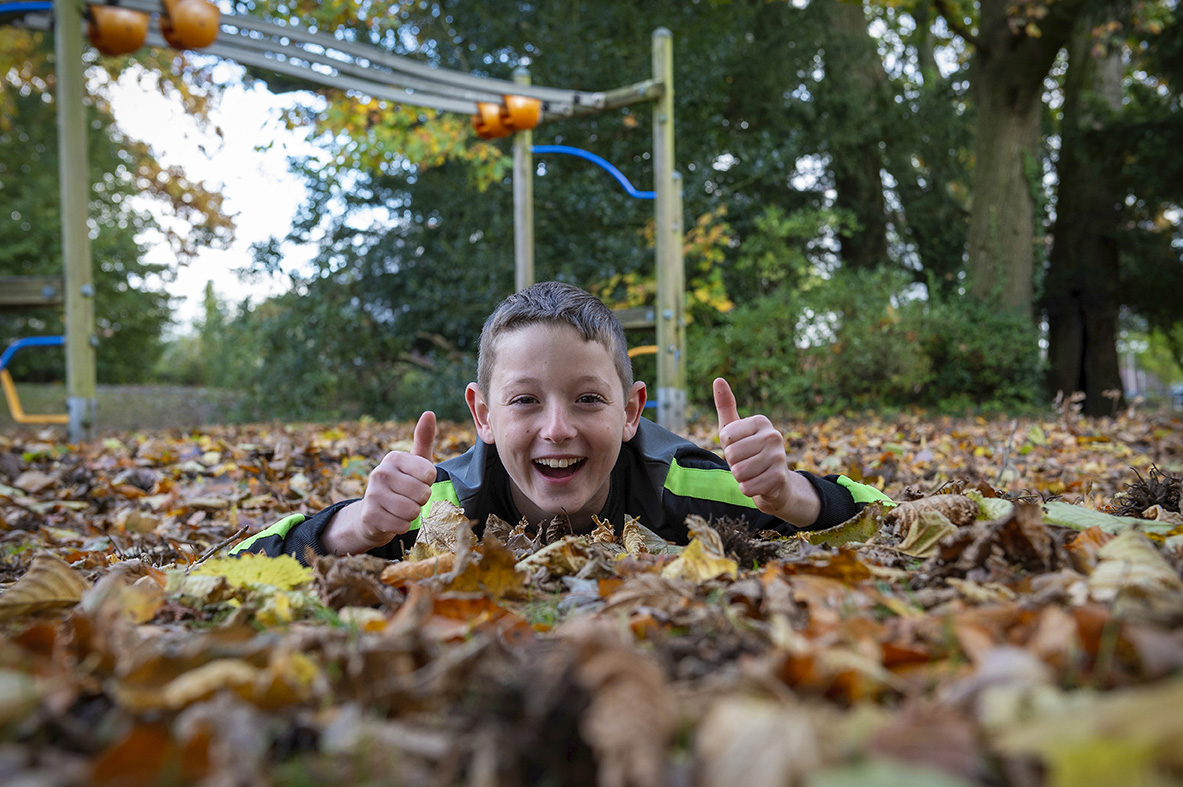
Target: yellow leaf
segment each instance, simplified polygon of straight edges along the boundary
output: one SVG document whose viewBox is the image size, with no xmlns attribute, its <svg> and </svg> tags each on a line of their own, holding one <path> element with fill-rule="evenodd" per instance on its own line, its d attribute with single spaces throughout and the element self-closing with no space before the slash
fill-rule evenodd
<svg viewBox="0 0 1183 787">
<path fill-rule="evenodd" d="M 1166 783 L 1157 778 L 1183 765 L 1183 750 L 1177 745 L 1183 734 L 1183 715 L 1177 711 L 1183 699 L 1183 682 L 1177 679 L 1159 685 L 1118 690 L 1101 694 L 1081 690 L 1068 695 L 1059 708 L 1001 729 L 994 741 L 998 749 L 1008 755 L 1023 754 L 1041 756 L 1049 767 L 1048 783 L 1065 787 Z"/>
<path fill-rule="evenodd" d="M 41 611 L 74 606 L 81 598 L 83 593 L 90 585 L 65 562 L 55 556 L 43 554 L 35 557 L 28 571 L 0 597 L 0 619 L 6 619 Z"/>
<path fill-rule="evenodd" d="M 708 548 L 702 538 L 694 538 L 681 554 L 662 570 L 661 576 L 665 578 L 681 578 L 696 582 L 700 582 L 726 575 L 735 578 L 738 573 L 738 566 L 736 562 Z"/>
<path fill-rule="evenodd" d="M 229 584 L 236 587 L 244 587 L 248 585 L 268 585 L 285 590 L 290 590 L 311 581 L 313 575 L 310 569 L 300 565 L 295 559 L 289 556 L 270 557 L 254 553 L 247 553 L 239 557 L 213 559 L 195 568 L 190 574 L 200 576 L 223 576 Z"/>
<path fill-rule="evenodd" d="M 882 504 L 873 504 L 865 507 L 863 511 L 842 524 L 823 530 L 803 532 L 800 536 L 815 546 L 824 544 L 835 546 L 851 543 L 867 543 L 871 541 L 882 525 L 885 519 Z"/>
</svg>

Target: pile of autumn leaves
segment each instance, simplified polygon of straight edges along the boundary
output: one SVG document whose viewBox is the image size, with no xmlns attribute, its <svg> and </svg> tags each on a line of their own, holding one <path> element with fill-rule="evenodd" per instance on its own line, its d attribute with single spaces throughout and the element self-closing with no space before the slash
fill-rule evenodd
<svg viewBox="0 0 1183 787">
<path fill-rule="evenodd" d="M 86 480 L 61 455 L 27 471 L 58 478 L 39 495 L 0 481 L 5 580 L 0 598 L 0 773 L 62 783 L 321 782 L 528 784 L 1089 784 L 1170 783 L 1183 775 L 1183 516 L 1178 512 L 1183 476 L 1151 466 L 1109 508 L 1126 516 L 997 489 L 984 479 L 955 478 L 933 490 L 892 490 L 899 506 L 873 505 L 842 527 L 789 539 L 748 532 L 734 522 L 692 520 L 686 547 L 666 543 L 635 520 L 577 537 L 561 520 L 539 529 L 493 519 L 478 538 L 460 511 L 439 506 L 405 561 L 309 556 L 309 568 L 286 558 L 220 558 L 214 546 L 300 505 L 323 505 L 326 485 L 346 483 L 352 458 L 370 454 L 363 434 L 333 463 L 312 439 L 283 451 L 304 457 L 280 473 L 274 456 L 223 436 L 189 451 L 180 442 L 172 466 L 195 460 L 206 471 L 142 477 L 136 507 L 119 505 L 117 487 L 164 463 L 119 462 Z"/>
</svg>

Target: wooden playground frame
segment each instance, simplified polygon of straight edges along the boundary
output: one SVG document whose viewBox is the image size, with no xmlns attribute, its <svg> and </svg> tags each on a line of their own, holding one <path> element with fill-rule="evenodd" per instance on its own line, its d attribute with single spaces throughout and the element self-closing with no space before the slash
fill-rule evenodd
<svg viewBox="0 0 1183 787">
<path fill-rule="evenodd" d="M 674 167 L 674 105 L 672 33 L 661 27 L 652 34 L 652 77 L 641 82 L 598 93 L 533 85 L 525 69 L 516 70 L 513 81 L 492 79 L 430 66 L 373 47 L 255 18 L 222 14 L 217 40 L 198 52 L 300 78 L 321 85 L 439 111 L 477 115 L 480 102 L 502 103 L 510 96 L 524 96 L 541 101 L 541 121 L 583 116 L 639 103 L 652 104 L 656 244 L 657 302 L 648 321 L 634 314 L 621 321 L 630 327 L 655 326 L 657 366 L 657 422 L 675 432 L 685 431 L 686 401 L 685 313 L 681 179 Z M 81 5 L 65 0 L 53 0 L 61 189 L 67 397 L 69 440 L 92 439 L 96 421 L 96 394 L 93 272 L 87 227 L 89 185 L 87 173 L 82 54 L 84 44 Z M 534 282 L 532 130 L 514 133 L 515 286 L 520 289 Z M 149 14 L 161 13 L 160 0 L 120 0 L 118 6 Z M 145 42 L 152 46 L 169 46 L 155 29 Z"/>
</svg>

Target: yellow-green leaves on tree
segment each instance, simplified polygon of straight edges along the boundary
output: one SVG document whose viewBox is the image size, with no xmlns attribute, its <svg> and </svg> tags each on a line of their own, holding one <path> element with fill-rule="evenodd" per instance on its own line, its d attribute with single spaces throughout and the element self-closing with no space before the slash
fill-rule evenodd
<svg viewBox="0 0 1183 787">
<path fill-rule="evenodd" d="M 16 617 L 42 611 L 72 607 L 78 602 L 89 585 L 68 563 L 52 555 L 38 555 L 34 559 L 28 571 L 7 591 L 0 598 L 0 620 Z"/>
</svg>

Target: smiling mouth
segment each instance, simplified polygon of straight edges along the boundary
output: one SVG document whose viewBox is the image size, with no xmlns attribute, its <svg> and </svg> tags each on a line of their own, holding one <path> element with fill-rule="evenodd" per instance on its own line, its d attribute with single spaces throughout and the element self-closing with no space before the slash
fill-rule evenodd
<svg viewBox="0 0 1183 787">
<path fill-rule="evenodd" d="M 547 458 L 534 460 L 533 464 L 539 472 L 547 478 L 558 479 L 567 478 L 577 473 L 585 461 L 587 457 L 577 458 Z"/>
</svg>

